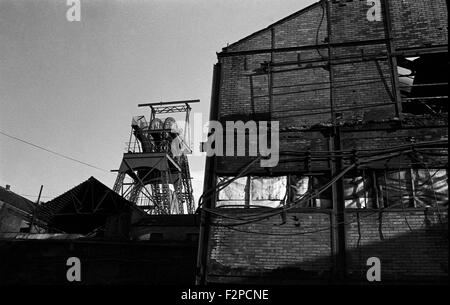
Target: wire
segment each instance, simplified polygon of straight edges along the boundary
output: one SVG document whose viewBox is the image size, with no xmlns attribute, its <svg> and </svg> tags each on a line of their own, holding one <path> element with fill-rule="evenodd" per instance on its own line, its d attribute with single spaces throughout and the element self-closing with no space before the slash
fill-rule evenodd
<svg viewBox="0 0 450 305">
<path fill-rule="evenodd" d="M 236 228 L 224 225 L 212 225 L 214 226 L 221 227 L 225 227 L 231 230 L 236 231 L 243 233 L 246 233 L 259 235 L 282 236 L 292 236 L 305 235 L 319 233 L 324 231 L 328 231 L 334 228 L 337 228 L 338 225 L 342 225 L 347 226 L 358 222 L 358 220 L 352 220 L 354 221 L 344 222 L 339 222 L 335 224 L 337 225 L 332 225 L 318 229 L 309 231 L 292 233 L 278 233 L 260 232 L 242 229 L 236 229 Z M 390 207 L 385 207 L 373 212 L 363 216 L 359 217 L 359 219 L 364 219 L 370 217 L 383 211 L 390 208 L 395 207 L 395 205 Z"/>
<path fill-rule="evenodd" d="M 36 195 L 24 194 L 16 193 L 17 195 L 29 197 L 37 198 L 40 196 Z M 45 196 L 41 195 L 40 198 L 54 198 L 57 196 Z"/>
<path fill-rule="evenodd" d="M 260 212 L 256 215 L 253 215 L 249 217 L 235 217 L 206 208 L 201 208 L 205 211 L 218 216 L 239 221 L 243 221 L 245 222 L 231 224 L 228 226 L 238 226 L 261 221 L 267 218 L 275 216 L 284 213 L 289 210 L 297 207 L 303 203 L 317 197 L 328 188 L 356 166 L 354 163 L 337 175 L 320 189 L 313 194 L 309 194 L 296 201 L 295 204 L 288 207 L 279 208 L 274 211 L 272 210 L 268 212 Z M 375 154 L 359 161 L 359 164 L 368 164 L 386 159 L 391 159 L 397 156 L 416 151 L 416 149 L 412 150 L 412 147 L 419 146 L 426 144 L 433 144 L 443 142 L 441 141 L 429 141 L 431 142 L 416 143 L 413 145 L 403 145 L 375 153 Z M 254 161 L 244 168 L 248 170 L 254 162 Z M 388 155 L 383 155 L 384 153 Z"/>
<path fill-rule="evenodd" d="M 71 157 L 54 151 L 38 145 L 8 134 L 0 130 L 0 134 L 15 140 L 26 144 L 45 151 L 58 156 L 65 159 L 93 168 L 99 170 L 112 174 L 111 172 L 105 169 L 96 166 L 76 159 Z"/>
<path fill-rule="evenodd" d="M 321 19 L 316 32 L 316 45 L 319 45 L 319 38 L 320 30 L 322 26 L 325 16 L 325 6 L 324 1 L 321 1 L 322 14 Z M 316 50 L 320 57 L 323 59 L 325 58 L 320 51 L 319 48 L 316 48 Z"/>
</svg>

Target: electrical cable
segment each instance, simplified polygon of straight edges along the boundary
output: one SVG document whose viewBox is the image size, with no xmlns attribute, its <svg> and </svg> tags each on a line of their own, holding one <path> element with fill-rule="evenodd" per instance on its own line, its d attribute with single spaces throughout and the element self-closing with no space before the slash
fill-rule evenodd
<svg viewBox="0 0 450 305">
<path fill-rule="evenodd" d="M 325 6 L 324 1 L 321 1 L 322 14 L 320 22 L 318 27 L 316 31 L 316 37 L 315 35 L 316 45 L 319 45 L 319 38 L 320 30 L 322 26 L 325 16 Z M 322 59 L 326 59 L 325 58 L 320 51 L 319 48 L 315 48 L 315 49 L 319 55 Z"/>
<path fill-rule="evenodd" d="M 243 176 L 243 172 L 242 171 L 239 175 L 230 180 L 228 180 L 226 184 L 218 184 L 215 189 L 222 189 L 227 186 L 238 178 Z M 411 147 L 411 145 L 400 145 L 402 146 L 395 147 L 391 149 L 382 151 L 387 152 L 397 151 L 398 149 L 402 149 L 406 147 Z M 432 144 L 440 143 L 443 141 L 433 141 L 429 142 L 417 143 L 416 147 L 417 146 L 421 146 L 425 144 L 429 145 Z M 250 169 L 248 168 L 258 160 L 254 160 L 248 165 L 244 168 L 245 170 Z M 203 199 L 202 196 L 201 196 L 199 200 L 199 206 L 201 206 L 201 200 Z M 373 154 L 372 155 L 380 154 L 377 152 Z"/>
<path fill-rule="evenodd" d="M 210 209 L 202 208 L 206 211 L 216 215 L 230 219 L 239 220 L 246 220 L 245 222 L 236 224 L 230 224 L 234 226 L 246 224 L 253 222 L 257 222 L 270 217 L 275 216 L 281 213 L 284 213 L 288 210 L 295 208 L 300 204 L 306 201 L 316 197 L 343 176 L 349 171 L 355 167 L 354 163 L 339 174 L 328 183 L 323 186 L 320 190 L 315 192 L 315 194 L 311 195 L 305 196 L 301 198 L 300 202 L 295 202 L 295 204 L 291 206 L 284 208 L 279 208 L 274 211 L 272 210 L 268 212 L 258 213 L 259 215 L 254 216 L 254 218 L 248 217 L 235 217 L 228 215 L 223 214 L 214 210 Z M 392 158 L 396 156 L 401 155 L 409 151 L 401 151 L 387 156 L 383 156 L 375 158 L 373 157 L 366 160 L 360 161 L 360 164 L 368 163 L 377 161 L 388 158 Z M 411 145 L 406 146 L 404 145 L 400 147 L 406 147 L 410 148 Z M 431 141 L 434 142 L 440 142 L 438 141 Z"/>
<path fill-rule="evenodd" d="M 336 229 L 338 225 L 342 225 L 347 226 L 353 224 L 357 222 L 357 220 L 352 220 L 354 221 L 343 222 L 339 222 L 335 224 L 337 225 L 332 225 L 318 229 L 309 231 L 292 233 L 278 233 L 260 232 L 235 228 L 224 225 L 214 225 L 212 226 L 220 227 L 224 227 L 237 232 L 253 234 L 259 235 L 282 236 L 291 236 L 306 235 L 318 233 L 325 231 L 328 231 L 332 229 Z M 376 211 L 360 217 L 360 219 L 365 219 L 377 214 L 381 212 L 382 211 L 389 209 L 396 206 L 395 204 L 394 206 L 381 208 Z"/>
<path fill-rule="evenodd" d="M 39 149 L 50 153 L 65 159 L 84 165 L 92 168 L 112 174 L 111 172 L 105 169 L 96 166 L 79 160 L 74 158 L 57 152 L 47 148 L 37 145 L 25 140 L 19 138 L 8 134 L 0 130 L 0 134 L 15 140 L 21 142 Z"/>
</svg>

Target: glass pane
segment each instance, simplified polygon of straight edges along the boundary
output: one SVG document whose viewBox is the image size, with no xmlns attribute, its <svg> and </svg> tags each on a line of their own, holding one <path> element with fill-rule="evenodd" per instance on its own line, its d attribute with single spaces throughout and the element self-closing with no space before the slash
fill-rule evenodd
<svg viewBox="0 0 450 305">
<path fill-rule="evenodd" d="M 278 207 L 286 196 L 287 188 L 287 176 L 283 176 L 279 177 L 251 177 L 251 205 L 270 207 Z"/>
<path fill-rule="evenodd" d="M 247 182 L 247 177 L 241 177 L 232 182 L 232 183 L 219 192 L 219 201 L 245 201 L 245 190 Z M 223 182 L 233 178 L 231 177 L 219 177 L 218 180 L 219 182 Z"/>
</svg>

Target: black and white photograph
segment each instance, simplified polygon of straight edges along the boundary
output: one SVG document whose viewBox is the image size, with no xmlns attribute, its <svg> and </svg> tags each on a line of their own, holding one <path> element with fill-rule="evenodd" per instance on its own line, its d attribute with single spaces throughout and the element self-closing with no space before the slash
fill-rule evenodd
<svg viewBox="0 0 450 305">
<path fill-rule="evenodd" d="M 0 287 L 59 286 L 67 289 L 96 286 L 145 286 L 158 297 L 171 296 L 160 304 L 280 304 L 281 287 L 289 287 L 292 294 L 314 286 L 351 286 L 368 287 L 448 285 L 448 73 L 448 0 L 0 0 Z"/>
</svg>

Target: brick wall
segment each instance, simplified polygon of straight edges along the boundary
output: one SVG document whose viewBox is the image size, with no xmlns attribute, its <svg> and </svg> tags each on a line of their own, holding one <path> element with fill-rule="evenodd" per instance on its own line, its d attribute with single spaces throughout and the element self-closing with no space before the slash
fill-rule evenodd
<svg viewBox="0 0 450 305">
<path fill-rule="evenodd" d="M 367 13 L 371 6 L 367 4 L 367 1 L 363 0 L 340 0 L 336 1 L 330 1 L 330 19 L 332 26 L 332 42 L 344 42 L 370 40 L 383 39 L 385 38 L 385 30 L 383 21 L 369 21 L 367 18 Z"/>
<path fill-rule="evenodd" d="M 349 278 L 354 280 L 365 281 L 368 268 L 366 264 L 368 257 L 378 257 L 381 262 L 381 278 L 382 282 L 395 281 L 406 282 L 410 281 L 429 282 L 437 281 L 448 278 L 448 216 L 447 212 L 419 210 L 398 211 L 385 211 L 381 214 L 368 211 L 346 211 L 346 221 L 352 224 L 346 226 L 347 260 L 347 270 Z M 359 226 L 360 235 L 358 231 L 358 222 Z"/>
<path fill-rule="evenodd" d="M 280 145 L 283 151 L 295 151 L 299 150 L 324 151 L 328 150 L 329 140 L 328 136 L 323 132 L 319 130 L 306 130 L 304 131 L 287 131 L 280 133 Z M 217 173 L 221 174 L 230 175 L 238 173 L 242 168 L 251 162 L 255 158 L 247 157 L 233 157 L 225 156 L 223 157 L 217 157 Z M 295 162 L 283 163 L 287 156 L 280 156 L 281 161 L 277 167 L 273 168 L 265 168 L 255 167 L 252 169 L 252 173 L 257 174 L 272 173 L 281 174 L 292 173 L 296 168 L 298 172 L 305 171 L 305 163 L 299 161 Z M 328 162 L 324 161 L 313 161 L 310 166 L 317 170 L 324 169 L 328 169 Z M 245 143 L 249 143 L 247 139 Z"/>
<path fill-rule="evenodd" d="M 220 117 L 230 118 L 236 115 L 245 115 L 249 117 L 255 114 L 271 112 L 272 119 L 280 119 L 283 127 L 301 126 L 327 122 L 331 121 L 330 106 L 329 70 L 312 66 L 307 70 L 303 64 L 297 71 L 293 65 L 274 69 L 272 76 L 273 95 L 269 97 L 270 80 L 268 73 L 250 77 L 250 73 L 264 62 L 284 63 L 299 60 L 314 60 L 329 55 L 326 49 L 240 55 L 219 58 L 222 65 L 222 83 L 220 93 Z M 333 48 L 332 56 L 339 57 L 345 56 L 380 57 L 376 60 L 369 60 L 333 66 L 334 87 L 333 96 L 334 110 L 342 115 L 344 119 L 369 120 L 375 118 L 391 118 L 396 115 L 393 99 L 392 79 L 386 56 L 386 44 L 375 41 L 372 45 Z M 422 0 L 420 1 L 390 1 L 390 8 L 394 40 L 397 47 L 406 48 L 448 44 L 447 6 L 444 0 Z M 275 48 L 282 48 L 321 44 L 327 41 L 327 14 L 321 4 L 316 4 L 249 37 L 226 48 L 224 53 Z M 385 21 L 367 21 L 367 12 L 370 7 L 366 1 L 356 0 L 352 1 L 330 1 L 331 42 L 336 43 L 386 39 Z M 369 105 L 369 108 L 357 108 Z M 290 70 L 285 73 L 280 70 Z"/>
<path fill-rule="evenodd" d="M 208 272 L 208 282 L 237 282 L 254 283 L 269 278 L 277 283 L 298 283 L 318 280 L 322 282 L 331 281 L 334 265 L 332 250 L 331 231 L 325 229 L 330 227 L 330 215 L 323 211 L 287 212 L 285 224 L 279 215 L 257 223 L 235 227 L 236 231 L 226 227 L 213 226 L 210 234 Z M 346 277 L 348 281 L 366 282 L 366 274 L 369 268 L 366 263 L 370 257 L 378 257 L 381 261 L 382 282 L 431 282 L 445 279 L 448 275 L 448 212 L 428 210 L 385 211 L 381 213 L 374 211 L 347 210 L 345 218 L 346 224 Z M 216 225 L 233 224 L 230 220 L 216 217 L 212 222 Z M 227 212 L 228 216 L 237 216 L 245 214 L 242 210 Z M 257 235 L 241 231 L 256 231 Z"/>
<path fill-rule="evenodd" d="M 258 281 L 258 277 L 265 276 L 277 278 L 281 281 L 289 281 L 303 279 L 312 280 L 319 277 L 330 277 L 333 266 L 331 254 L 331 238 L 330 231 L 325 230 L 310 234 L 303 234 L 318 228 L 327 228 L 330 224 L 330 217 L 326 211 L 306 213 L 287 213 L 286 218 L 286 223 L 282 224 L 282 218 L 278 216 L 257 223 L 236 227 L 236 229 L 246 231 L 256 231 L 260 234 L 253 234 L 236 231 L 226 227 L 214 227 L 210 234 L 208 276 L 210 282 L 240 282 L 247 278 L 247 282 Z M 230 219 L 216 218 L 213 223 L 221 225 L 230 224 Z M 243 214 L 242 210 L 227 212 L 231 216 L 238 216 Z M 292 278 L 287 275 L 293 271 Z M 281 236 L 284 234 L 290 234 L 293 236 Z"/>
<path fill-rule="evenodd" d="M 388 149 L 398 145 L 410 145 L 413 137 L 417 143 L 435 141 L 448 139 L 448 129 L 445 127 L 421 127 L 423 128 L 401 129 L 372 130 L 364 131 L 348 130 L 343 132 L 342 141 L 344 149 L 349 150 L 354 150 L 362 151 Z M 425 163 L 428 168 L 439 168 L 446 167 L 448 163 L 448 157 L 444 156 L 420 154 L 421 162 Z M 371 168 L 394 168 L 403 167 L 412 159 L 405 155 L 398 158 L 392 158 L 388 163 L 385 161 L 379 163 L 371 164 Z M 442 152 L 446 153 L 445 148 Z"/>
<path fill-rule="evenodd" d="M 391 70 L 386 55 L 387 50 L 385 43 L 378 42 L 368 45 L 341 46 L 332 48 L 332 56 L 336 58 L 355 57 L 352 62 L 333 65 L 331 71 L 333 79 L 332 92 L 330 84 L 330 69 L 316 62 L 305 64 L 295 64 L 299 60 L 317 60 L 328 55 L 328 49 L 315 49 L 309 50 L 227 54 L 227 53 L 275 48 L 289 48 L 323 43 L 327 41 L 327 10 L 322 4 L 317 3 L 270 26 L 226 48 L 219 58 L 221 65 L 221 81 L 219 93 L 219 107 L 218 116 L 220 121 L 235 120 L 276 120 L 280 122 L 280 128 L 307 128 L 320 124 L 328 124 L 332 122 L 332 109 L 340 122 L 365 122 L 391 120 L 397 116 L 396 106 L 394 97 L 397 93 L 393 88 Z M 419 39 L 425 43 L 425 36 L 435 40 L 434 44 L 446 43 L 448 37 L 434 28 L 446 28 L 446 1 L 422 1 L 389 1 L 395 39 L 402 39 L 403 48 L 417 46 L 414 39 Z M 331 42 L 336 43 L 361 41 L 385 38 L 385 21 L 368 21 L 367 12 L 370 7 L 366 1 L 330 1 L 329 6 L 331 25 Z M 219 170 L 232 171 L 240 168 L 249 161 L 243 158 L 238 160 L 222 158 L 218 161 Z M 270 61 L 276 64 L 290 62 L 294 64 L 273 67 L 272 74 L 264 73 L 254 73 L 255 69 L 261 68 L 261 63 Z M 281 139 L 280 147 L 284 148 L 296 143 L 291 139 L 285 140 Z M 415 27 L 411 24 L 416 18 L 430 20 L 426 22 L 421 22 Z M 222 162 L 228 163 L 226 169 L 221 166 Z"/>
<path fill-rule="evenodd" d="M 375 150 L 411 143 L 412 136 L 418 142 L 448 139 L 448 120 L 404 115 L 401 121 L 397 117 L 391 71 L 387 57 L 386 35 L 385 20 L 371 22 L 367 20 L 368 1 L 329 1 L 332 38 L 327 37 L 327 16 L 322 20 L 323 9 L 320 2 L 226 48 L 218 57 L 222 67 L 218 106 L 218 120 L 280 120 L 280 151 L 329 151 L 332 116 L 331 107 L 338 115 L 338 122 L 343 124 L 341 139 L 342 150 Z M 252 282 L 269 277 L 294 282 L 330 279 L 337 265 L 333 262 L 331 230 L 302 235 L 301 231 L 329 226 L 332 215 L 329 210 L 298 210 L 287 213 L 286 223 L 282 225 L 280 215 L 267 219 L 260 224 L 243 225 L 235 228 L 258 233 L 252 234 L 215 226 L 210 227 L 207 270 L 209 282 Z M 437 281 L 448 276 L 448 233 L 446 212 L 433 210 L 384 211 L 382 217 L 365 210 L 359 213 L 361 236 L 359 243 L 357 212 L 347 209 L 345 230 L 347 275 L 349 280 L 366 282 L 367 258 L 378 255 L 382 263 L 382 279 L 389 281 Z M 447 44 L 447 8 L 444 0 L 398 0 L 389 1 L 395 47 L 406 48 Z M 213 172 L 218 175 L 236 175 L 251 159 L 244 157 L 217 157 Z M 327 48 L 295 50 L 291 48 L 326 43 L 330 40 L 334 44 L 378 40 L 367 44 L 350 44 L 333 47 L 331 51 L 334 58 L 354 57 L 353 62 L 335 63 L 331 68 L 318 60 L 329 55 Z M 303 161 L 281 163 L 277 167 L 268 169 L 255 168 L 251 174 L 283 175 L 308 172 Z M 423 159 L 430 167 L 443 167 L 448 161 L 445 157 L 431 156 Z M 261 68 L 261 63 L 270 61 L 275 64 L 271 74 L 261 73 L 251 76 L 255 69 Z M 316 161 L 311 167 L 313 172 L 330 170 L 328 161 Z M 233 216 L 245 214 L 244 210 L 226 211 Z M 262 52 L 254 50 L 268 49 L 272 47 L 276 50 Z M 213 224 L 225 221 L 214 217 Z M 292 236 L 271 235 L 266 233 L 287 234 Z M 333 78 L 333 90 L 328 82 Z M 380 231 L 384 239 L 380 240 Z"/>
<path fill-rule="evenodd" d="M 448 44 L 448 9 L 446 0 L 423 0 L 419 1 L 415 0 L 390 1 L 391 12 L 393 23 L 393 35 L 395 39 L 395 45 L 399 48 L 420 47 L 442 45 Z"/>
<path fill-rule="evenodd" d="M 249 76 L 265 62 L 284 63 L 288 61 L 307 60 L 315 60 L 328 55 L 327 50 L 309 50 L 300 52 L 283 52 L 237 55 L 219 58 L 222 65 L 222 80 L 220 90 L 219 117 L 225 120 L 238 116 L 245 116 L 250 117 L 263 113 L 271 113 L 272 119 L 280 119 L 282 127 L 311 125 L 317 122 L 330 120 L 330 114 L 300 117 L 313 109 L 318 110 L 329 107 L 329 89 L 327 84 L 317 85 L 307 85 L 307 83 L 328 82 L 329 72 L 322 68 L 293 70 L 291 66 L 274 68 L 274 72 L 270 76 L 266 73 Z M 321 5 L 315 4 L 308 9 L 293 15 L 271 27 L 257 33 L 244 40 L 226 48 L 226 52 L 233 52 L 266 49 L 275 48 L 285 48 L 322 43 L 326 40 L 327 32 L 326 28 L 327 22 Z M 298 115 L 287 120 L 281 120 L 281 118 L 292 113 Z M 269 98 L 270 87 L 272 87 L 272 94 Z M 321 88 L 315 92 L 311 90 Z"/>
<path fill-rule="evenodd" d="M 333 89 L 333 100 L 335 112 L 340 114 L 341 119 L 347 121 L 366 121 L 387 119 L 391 119 L 396 116 L 394 95 L 396 94 L 392 88 L 391 74 L 389 65 L 386 55 L 385 45 L 375 44 L 368 46 L 358 46 L 334 48 L 333 53 L 335 57 L 348 56 L 354 56 L 362 61 L 334 65 L 332 70 L 334 79 Z"/>
</svg>

